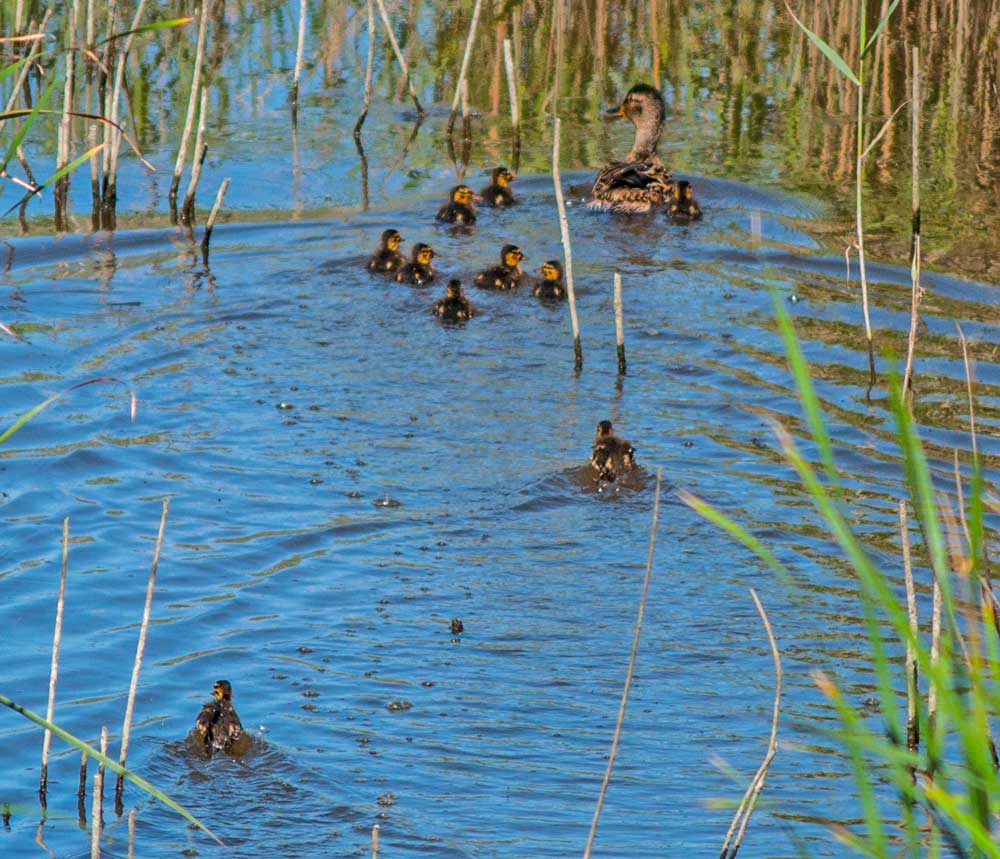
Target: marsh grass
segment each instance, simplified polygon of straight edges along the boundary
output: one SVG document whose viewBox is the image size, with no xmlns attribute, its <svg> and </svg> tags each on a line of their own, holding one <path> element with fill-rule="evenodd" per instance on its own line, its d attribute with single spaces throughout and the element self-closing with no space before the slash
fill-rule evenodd
<svg viewBox="0 0 1000 859">
<path fill-rule="evenodd" d="M 821 465 L 809 462 L 789 433 L 776 423 L 773 430 L 787 463 L 795 469 L 826 526 L 851 564 L 862 606 L 867 644 L 881 706 L 882 724 L 870 728 L 830 674 L 816 671 L 813 682 L 834 707 L 841 724 L 830 732 L 851 760 L 860 808 L 861 827 L 834 829 L 837 838 L 865 856 L 898 856 L 901 837 L 905 856 L 920 856 L 930 846 L 961 856 L 1000 857 L 993 831 L 1000 798 L 990 718 L 1000 709 L 1000 690 L 996 681 L 1000 658 L 994 599 L 987 574 L 984 481 L 978 458 L 973 459 L 967 493 L 959 478 L 954 499 L 937 486 L 898 374 L 890 360 L 889 396 L 902 479 L 916 526 L 915 534 L 904 534 L 903 560 L 912 563 L 907 540 L 918 538 L 924 564 L 912 567 L 917 582 L 934 583 L 940 595 L 941 623 L 928 637 L 916 622 L 896 582 L 897 571 L 881 567 L 852 522 L 818 397 L 791 320 L 777 295 L 773 303 L 797 391 Z M 723 528 L 778 572 L 788 573 L 767 547 L 727 515 L 685 492 L 681 498 L 699 513 Z M 898 685 L 914 688 L 917 676 L 924 678 L 927 696 L 910 701 L 910 720 L 902 718 L 897 686 L 895 653 L 910 652 L 913 680 Z"/>
</svg>

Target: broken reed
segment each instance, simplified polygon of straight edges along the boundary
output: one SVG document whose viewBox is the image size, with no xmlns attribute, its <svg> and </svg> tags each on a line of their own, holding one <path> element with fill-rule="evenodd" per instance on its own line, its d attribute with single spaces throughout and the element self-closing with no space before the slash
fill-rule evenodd
<svg viewBox="0 0 1000 859">
<path fill-rule="evenodd" d="M 572 269 L 572 253 L 568 223 L 561 184 L 559 165 L 560 139 L 560 119 L 556 116 L 554 126 L 552 166 L 552 172 L 564 252 L 564 268 L 574 345 L 575 368 L 578 373 L 582 368 L 583 359 Z"/>
<path fill-rule="evenodd" d="M 627 369 L 624 340 L 623 303 L 622 299 L 621 276 L 617 270 L 614 274 L 614 293 L 613 298 L 616 333 L 618 368 L 619 375 L 625 375 Z"/>
</svg>

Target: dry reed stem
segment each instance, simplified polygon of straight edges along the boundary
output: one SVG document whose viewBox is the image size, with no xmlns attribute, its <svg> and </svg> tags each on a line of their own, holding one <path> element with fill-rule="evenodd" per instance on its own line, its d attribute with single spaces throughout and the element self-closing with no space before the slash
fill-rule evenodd
<svg viewBox="0 0 1000 859">
<path fill-rule="evenodd" d="M 410 95 L 417 110 L 418 118 L 423 118 L 425 113 L 417 96 L 404 55 L 400 49 L 386 11 L 383 0 L 376 0 L 381 18 L 392 48 L 403 73 L 404 79 L 408 86 Z"/>
<path fill-rule="evenodd" d="M 783 675 L 780 654 L 772 628 L 765 610 L 755 591 L 751 587 L 750 592 L 763 623 L 769 642 L 775 669 L 775 695 L 772 716 L 771 731 L 767 751 L 763 760 L 744 795 L 725 839 L 720 855 L 724 859 L 734 859 L 741 844 L 759 796 L 763 789 L 768 771 L 777 751 L 777 737 L 783 681 Z M 732 840 L 735 831 L 736 839 Z"/>
<path fill-rule="evenodd" d="M 79 776 L 78 799 L 82 802 L 86 794 L 86 778 L 88 763 L 88 756 L 86 752 L 82 752 L 81 757 Z"/>
<path fill-rule="evenodd" d="M 372 859 L 378 859 L 379 851 L 379 835 L 380 829 L 379 824 L 374 824 L 371 831 L 371 853 Z"/>
<path fill-rule="evenodd" d="M 127 819 L 127 829 L 128 833 L 127 840 L 127 859 L 134 859 L 135 853 L 134 849 L 135 843 L 135 834 L 136 814 L 134 809 L 129 811 Z"/>
<path fill-rule="evenodd" d="M 22 91 L 28 76 L 33 66 L 32 60 L 39 54 L 43 46 L 43 42 L 36 42 L 32 46 L 28 55 L 30 59 L 22 65 L 11 91 L 11 95 L 6 104 L 4 113 L 8 113 L 13 110 Z M 40 29 L 44 31 L 52 14 L 52 10 L 47 10 Z M 7 123 L 7 119 L 0 119 L 0 133 L 1 135 Z"/>
<path fill-rule="evenodd" d="M 899 500 L 899 521 L 907 605 L 910 631 L 913 640 L 906 643 L 905 669 L 907 688 L 907 748 L 911 751 L 916 751 L 919 747 L 919 729 L 917 708 L 919 691 L 918 686 L 918 670 L 914 644 L 919 634 L 919 629 L 907 516 L 907 505 L 905 500 Z"/>
<path fill-rule="evenodd" d="M 520 135 L 520 121 L 516 74 L 513 59 L 510 39 L 504 38 L 503 43 L 503 52 L 511 114 L 512 130 L 512 168 L 516 174 L 519 167 L 520 149 L 521 144 Z"/>
<path fill-rule="evenodd" d="M 616 271 L 614 274 L 614 308 L 616 332 L 618 367 L 619 375 L 626 375 L 626 362 L 624 340 L 623 309 L 622 298 L 621 278 L 620 273 Z"/>
<path fill-rule="evenodd" d="M 223 180 L 218 191 L 216 199 L 209 216 L 202 241 L 202 246 L 203 250 L 207 251 L 210 241 L 211 234 L 224 197 L 230 183 L 230 178 L 228 177 Z"/>
<path fill-rule="evenodd" d="M 100 764 L 97 769 L 93 783 L 93 793 L 91 815 L 91 859 L 100 859 L 100 839 L 103 827 L 102 811 L 103 797 L 104 765 Z M 102 726 L 100 738 L 100 750 L 103 755 L 107 754 L 108 737 L 107 726 Z"/>
<path fill-rule="evenodd" d="M 169 194 L 172 209 L 176 204 L 176 199 L 181 176 L 186 158 L 187 147 L 193 123 L 194 113 L 200 87 L 200 78 L 205 49 L 205 43 L 208 15 L 208 0 L 202 0 L 199 21 L 199 28 L 195 62 L 187 111 Z"/>
<path fill-rule="evenodd" d="M 208 93 L 207 88 L 203 86 L 201 90 L 198 125 L 196 135 L 194 151 L 195 155 L 193 162 L 187 190 L 181 209 L 181 219 L 190 226 L 194 226 L 194 203 L 196 190 L 207 151 L 207 146 L 203 143 L 207 113 L 207 106 Z"/>
<path fill-rule="evenodd" d="M 305 32 L 307 12 L 307 0 L 300 0 L 300 10 L 298 28 L 298 37 L 291 98 L 292 112 L 293 123 L 297 117 L 298 95 L 301 70 L 304 52 Z"/>
<path fill-rule="evenodd" d="M 930 663 L 932 676 L 940 658 L 941 618 L 942 612 L 942 593 L 940 585 L 935 574 L 933 581 L 932 615 L 931 636 Z M 931 682 L 928 691 L 928 722 L 932 727 L 936 718 L 937 704 L 937 690 L 936 683 Z"/>
<path fill-rule="evenodd" d="M 366 1 L 368 24 L 368 50 L 366 66 L 364 98 L 363 108 L 357 119 L 354 129 L 355 138 L 359 137 L 369 109 L 372 97 L 372 87 L 375 40 L 375 31 L 374 8 L 373 0 Z"/>
<path fill-rule="evenodd" d="M 131 32 L 118 55 L 115 74 L 115 79 L 111 102 L 112 111 L 109 118 L 118 125 L 119 102 L 124 82 L 125 66 L 134 41 L 135 33 Z M 109 148 L 110 152 L 108 158 L 108 179 L 109 187 L 114 188 L 117 183 L 117 173 L 119 156 L 123 134 L 115 131 L 110 139 L 111 144 Z M 130 26 L 130 31 L 135 31 L 139 27 L 147 0 L 140 0 Z M 143 159 L 148 169 L 153 169 L 151 164 Z"/>
<path fill-rule="evenodd" d="M 452 104 L 447 128 L 449 137 L 453 130 L 463 89 L 465 83 L 481 10 L 482 0 L 476 0 L 466 42 L 461 66 Z"/>
<path fill-rule="evenodd" d="M 556 116 L 554 127 L 552 169 L 554 186 L 560 223 L 562 242 L 564 250 L 566 283 L 574 343 L 575 367 L 578 372 L 582 368 L 583 358 L 576 304 L 572 265 L 572 254 L 569 230 L 562 190 L 559 165 L 560 129 L 560 119 Z"/>
<path fill-rule="evenodd" d="M 911 314 L 907 348 L 907 355 L 903 381 L 903 389 L 912 399 L 913 371 L 913 364 L 918 322 L 918 311 L 922 295 L 920 285 L 921 239 L 921 229 L 919 149 L 920 99 L 919 49 L 914 45 L 912 54 L 911 127 L 911 180 L 912 186 L 911 197 L 912 203 L 911 228 Z"/>
<path fill-rule="evenodd" d="M 63 111 L 58 131 L 57 154 L 57 169 L 64 167 L 69 161 L 71 112 L 73 99 L 73 90 L 76 50 L 77 33 L 79 21 L 79 0 L 73 0 L 70 4 L 69 41 L 69 47 L 65 55 L 65 73 L 63 103 Z"/>
<path fill-rule="evenodd" d="M 130 737 L 131 724 L 133 716 L 135 700 L 148 630 L 155 583 L 169 507 L 169 498 L 164 498 L 160 523 L 150 570 L 141 624 L 123 723 L 119 761 L 120 766 L 125 767 Z M 116 800 L 119 805 L 123 789 L 124 776 L 119 773 L 116 786 Z"/>
<path fill-rule="evenodd" d="M 63 521 L 62 542 L 62 555 L 60 581 L 57 599 L 57 608 L 53 638 L 48 701 L 46 712 L 46 720 L 53 723 L 54 717 L 55 696 L 58 675 L 59 655 L 65 599 L 65 592 L 68 568 L 69 516 Z M 42 807 L 46 807 L 47 771 L 51 742 L 51 730 L 45 729 L 43 737 L 42 757 L 39 795 Z"/>
<path fill-rule="evenodd" d="M 601 811 L 609 783 L 621 735 L 628 697 L 633 676 L 651 576 L 659 517 L 662 468 L 657 468 L 657 474 L 648 553 L 633 639 L 627 670 L 608 762 L 602 782 L 582 859 L 589 859 L 595 837 Z"/>
<path fill-rule="evenodd" d="M 956 323 L 960 341 L 962 348 L 968 399 L 971 443 L 972 447 L 974 462 L 978 464 L 978 454 L 977 435 L 975 417 L 972 370 L 968 352 L 967 343 L 966 339 L 960 325 Z"/>
</svg>

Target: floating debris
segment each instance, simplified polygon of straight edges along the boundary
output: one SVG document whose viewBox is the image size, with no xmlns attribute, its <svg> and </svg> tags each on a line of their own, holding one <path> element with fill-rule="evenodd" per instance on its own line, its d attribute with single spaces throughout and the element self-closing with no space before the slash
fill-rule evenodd
<svg viewBox="0 0 1000 859">
<path fill-rule="evenodd" d="M 413 705 L 410 701 L 403 699 L 400 699 L 389 702 L 385 707 L 391 712 L 402 712 L 411 709 Z"/>
</svg>

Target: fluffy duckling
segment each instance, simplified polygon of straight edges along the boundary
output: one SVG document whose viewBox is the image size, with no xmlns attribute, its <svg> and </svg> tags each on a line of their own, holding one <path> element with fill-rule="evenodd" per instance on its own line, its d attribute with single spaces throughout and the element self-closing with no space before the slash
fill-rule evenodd
<svg viewBox="0 0 1000 859">
<path fill-rule="evenodd" d="M 515 205 L 516 201 L 509 187 L 515 177 L 507 167 L 497 167 L 491 173 L 491 184 L 481 191 L 480 195 L 486 205 L 497 208 L 505 208 Z"/>
<path fill-rule="evenodd" d="M 437 220 L 449 223 L 464 224 L 473 224 L 476 220 L 476 212 L 471 202 L 482 200 L 479 196 L 475 195 L 468 186 L 461 184 L 452 188 L 449 194 L 449 202 L 440 209 L 437 214 Z"/>
<path fill-rule="evenodd" d="M 446 321 L 458 321 L 470 319 L 474 314 L 471 304 L 463 292 L 460 281 L 452 278 L 447 284 L 445 297 L 436 301 L 433 308 L 436 315 Z"/>
<path fill-rule="evenodd" d="M 685 224 L 701 219 L 702 212 L 698 203 L 693 196 L 693 191 L 688 181 L 676 181 L 674 191 L 668 210 L 670 217 L 677 223 Z"/>
<path fill-rule="evenodd" d="M 387 229 L 382 233 L 378 247 L 368 260 L 367 266 L 368 270 L 378 273 L 389 273 L 397 270 L 405 263 L 405 259 L 399 249 L 402 238 L 398 231 L 394 229 Z"/>
<path fill-rule="evenodd" d="M 415 243 L 411 253 L 411 261 L 401 266 L 397 272 L 395 281 L 418 286 L 422 286 L 434 280 L 436 276 L 431 260 L 436 255 L 431 246 L 423 243 Z"/>
<path fill-rule="evenodd" d="M 543 278 L 535 287 L 533 291 L 534 295 L 544 300 L 560 300 L 565 297 L 565 289 L 563 285 L 563 271 L 561 263 L 557 260 L 549 260 L 542 265 L 539 271 Z"/>
<path fill-rule="evenodd" d="M 673 194 L 673 180 L 670 170 L 665 167 L 657 151 L 664 123 L 665 109 L 662 97 L 658 90 L 647 84 L 637 84 L 629 90 L 618 109 L 606 115 L 614 117 L 625 117 L 635 125 L 635 142 L 625 161 L 613 162 L 600 171 L 592 189 L 592 199 L 588 206 L 591 210 L 624 213 L 646 213 L 657 207 L 667 206 Z"/>
<path fill-rule="evenodd" d="M 619 476 L 635 467 L 634 455 L 636 450 L 628 441 L 615 435 L 611 421 L 603 420 L 598 424 L 596 436 L 592 449 L 591 464 L 598 474 L 599 479 L 613 483 Z"/>
<path fill-rule="evenodd" d="M 489 268 L 476 275 L 474 282 L 479 287 L 488 289 L 509 290 L 521 286 L 524 274 L 520 266 L 520 260 L 527 259 L 519 247 L 508 244 L 503 246 L 500 256 L 500 265 Z"/>
<path fill-rule="evenodd" d="M 228 680 L 217 680 L 213 687 L 213 700 L 204 705 L 196 718 L 193 733 L 209 753 L 216 751 L 228 751 L 243 735 L 243 728 L 232 702 L 232 687 Z"/>
</svg>

